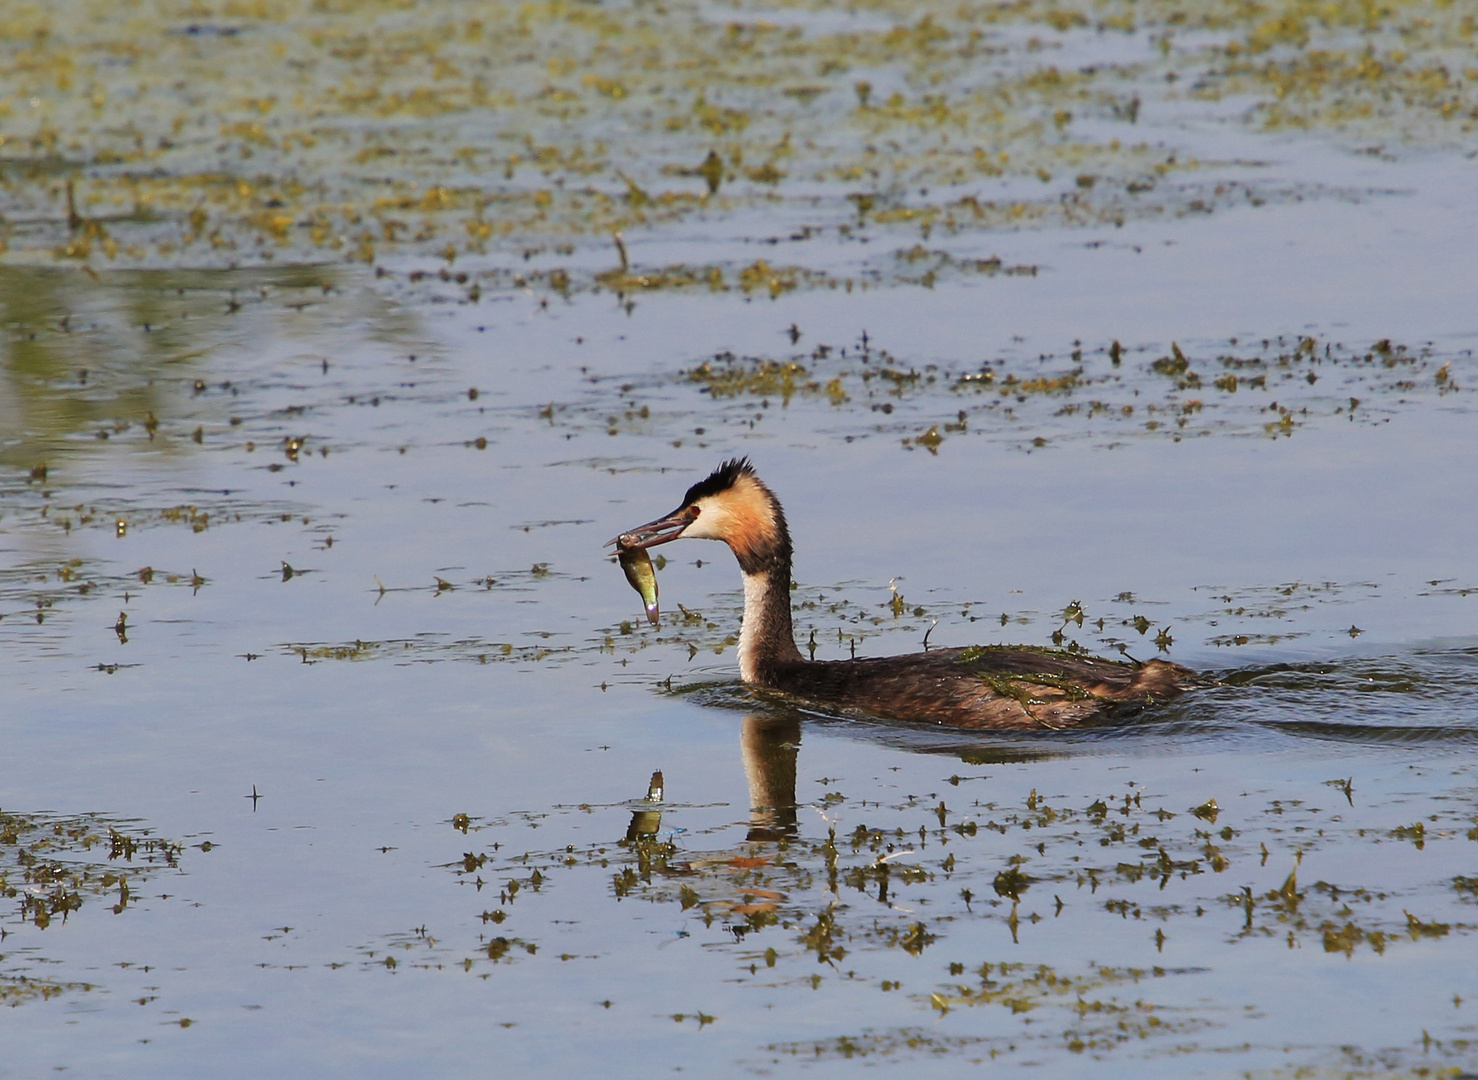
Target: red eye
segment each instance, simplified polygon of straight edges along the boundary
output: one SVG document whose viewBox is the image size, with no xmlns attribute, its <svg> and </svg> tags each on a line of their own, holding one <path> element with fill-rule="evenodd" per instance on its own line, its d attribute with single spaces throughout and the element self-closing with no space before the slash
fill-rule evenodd
<svg viewBox="0 0 1478 1080">
<path fill-rule="evenodd" d="M 696 506 L 689 507 L 688 516 L 693 519 L 696 519 L 701 513 L 700 507 Z"/>
</svg>

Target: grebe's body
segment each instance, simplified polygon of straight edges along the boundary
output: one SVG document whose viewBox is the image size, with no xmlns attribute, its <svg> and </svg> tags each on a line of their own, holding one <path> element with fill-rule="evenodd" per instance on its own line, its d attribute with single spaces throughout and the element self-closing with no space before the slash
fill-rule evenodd
<svg viewBox="0 0 1478 1080">
<path fill-rule="evenodd" d="M 806 661 L 794 644 L 790 595 L 792 547 L 782 508 L 745 459 L 735 459 L 689 489 L 678 511 L 622 535 L 615 543 L 624 548 L 644 548 L 682 538 L 714 539 L 727 543 L 738 560 L 744 581 L 744 613 L 738 652 L 741 677 L 750 685 L 806 702 L 883 718 L 975 729 L 1069 728 L 1107 717 L 1119 711 L 1172 698 L 1205 682 L 1187 669 L 1159 660 L 1130 664 L 1056 650 L 1000 646 L 943 649 L 903 656 L 839 661 Z"/>
</svg>

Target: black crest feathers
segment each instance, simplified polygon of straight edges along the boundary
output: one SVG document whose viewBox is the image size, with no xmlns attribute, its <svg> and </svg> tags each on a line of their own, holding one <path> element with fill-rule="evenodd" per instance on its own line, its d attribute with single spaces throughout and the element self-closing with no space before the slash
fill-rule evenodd
<svg viewBox="0 0 1478 1080">
<path fill-rule="evenodd" d="M 682 505 L 687 506 L 701 498 L 718 494 L 732 487 L 742 475 L 755 476 L 754 471 L 747 457 L 732 459 L 723 463 L 708 477 L 690 487 L 684 497 Z"/>
</svg>

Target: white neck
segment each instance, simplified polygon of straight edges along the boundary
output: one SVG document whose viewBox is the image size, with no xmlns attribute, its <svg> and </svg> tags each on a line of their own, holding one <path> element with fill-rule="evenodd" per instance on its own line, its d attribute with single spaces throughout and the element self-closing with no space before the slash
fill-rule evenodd
<svg viewBox="0 0 1478 1080">
<path fill-rule="evenodd" d="M 745 682 L 754 683 L 759 681 L 758 666 L 760 652 L 759 643 L 765 631 L 765 602 L 770 576 L 768 572 L 744 575 L 744 608 L 738 650 L 738 660 L 741 677 Z"/>
</svg>

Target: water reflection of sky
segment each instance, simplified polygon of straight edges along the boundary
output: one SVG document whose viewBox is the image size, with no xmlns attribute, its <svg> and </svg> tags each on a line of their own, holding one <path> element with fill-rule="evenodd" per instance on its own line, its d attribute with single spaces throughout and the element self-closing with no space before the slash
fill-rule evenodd
<svg viewBox="0 0 1478 1080">
<path fill-rule="evenodd" d="M 965 237 L 951 252 L 1039 270 L 940 282 L 932 288 L 670 295 L 504 292 L 471 305 L 455 282 L 338 268 L 140 276 L 5 271 L 0 435 L 0 660 L 7 767 L 0 806 L 29 829 L 0 837 L 9 896 L 0 965 L 9 1070 L 149 1073 L 474 1074 L 495 1061 L 519 1072 L 784 1071 L 854 1059 L 933 1075 L 1044 1063 L 1057 1075 L 1251 1072 L 1471 1066 L 1473 976 L 1459 961 L 1473 926 L 1474 514 L 1471 197 L 1463 165 L 1440 155 L 1395 163 L 1215 130 L 1184 134 L 1269 165 L 1289 186 L 1350 193 L 1189 218 Z M 710 544 L 666 548 L 663 627 L 651 632 L 600 544 L 618 529 L 668 509 L 696 474 L 748 453 L 785 502 L 797 541 L 798 625 L 826 658 L 939 644 L 1070 639 L 1149 655 L 1163 630 L 1176 661 L 1237 673 L 1232 683 L 1123 730 L 1061 739 L 977 740 L 763 709 L 732 683 L 739 582 L 726 553 Z M 715 398 L 682 372 L 719 353 L 803 365 L 821 391 Z M 1081 343 L 1086 384 L 1032 397 L 950 389 L 967 372 L 1060 378 Z M 694 262 L 715 238 L 702 228 L 625 239 L 637 264 Z M 39 928 L 21 898 L 59 896 L 34 868 L 66 862 L 80 905 Z M 1226 354 L 1268 360 L 1275 387 L 1216 388 Z M 108 855 L 108 829 L 179 844 L 174 862 Z M 1152 367 L 1175 342 L 1203 381 L 1193 388 Z M 1399 364 L 1360 360 L 1385 338 L 1407 350 Z M 1109 396 L 1133 418 L 1062 408 Z M 1277 368 L 1306 335 L 1331 352 Z M 925 373 L 907 385 L 861 374 L 887 368 Z M 659 768 L 666 800 L 655 810 L 640 797 Z M 1071 600 L 1086 608 L 1085 626 L 1062 623 Z"/>
</svg>

